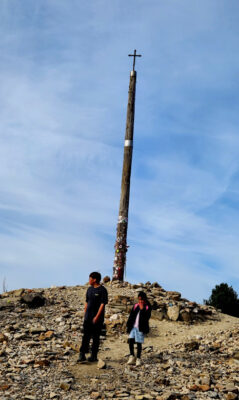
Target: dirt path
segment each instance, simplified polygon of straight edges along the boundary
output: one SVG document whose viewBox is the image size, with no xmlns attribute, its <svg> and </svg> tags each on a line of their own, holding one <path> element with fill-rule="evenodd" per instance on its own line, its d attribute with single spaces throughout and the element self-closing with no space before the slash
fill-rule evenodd
<svg viewBox="0 0 239 400">
<path fill-rule="evenodd" d="M 176 343 L 184 343 L 198 335 L 203 337 L 208 336 L 213 333 L 218 333 L 218 339 L 223 331 L 237 327 L 239 327 L 239 319 L 224 314 L 220 314 L 220 321 L 207 321 L 207 322 L 190 325 L 184 323 L 178 322 L 150 320 L 151 332 L 145 340 L 143 347 L 152 346 L 154 352 L 162 351 L 174 346 Z M 83 380 L 81 381 L 97 378 L 104 374 L 108 375 L 118 368 L 126 363 L 128 354 L 129 354 L 126 333 L 119 338 L 109 337 L 103 342 L 102 349 L 99 354 L 99 358 L 102 358 L 110 369 L 102 370 L 97 369 L 97 363 L 89 364 L 76 364 L 77 356 L 76 354 L 74 358 L 69 366 L 69 370 L 72 372 L 76 379 Z"/>
</svg>

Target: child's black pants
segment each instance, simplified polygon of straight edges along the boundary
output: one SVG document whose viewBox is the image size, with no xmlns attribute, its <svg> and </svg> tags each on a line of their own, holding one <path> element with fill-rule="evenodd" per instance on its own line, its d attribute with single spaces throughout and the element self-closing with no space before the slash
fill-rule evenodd
<svg viewBox="0 0 239 400">
<path fill-rule="evenodd" d="M 96 357 L 99 349 L 100 340 L 100 336 L 102 328 L 102 323 L 98 324 L 92 324 L 94 323 L 88 321 L 84 321 L 83 328 L 83 335 L 82 342 L 80 350 L 81 351 L 79 352 L 84 354 L 89 352 L 89 344 L 91 337 L 92 339 L 92 345 L 91 352 L 94 357 Z"/>
<path fill-rule="evenodd" d="M 129 342 L 130 355 L 133 355 L 134 357 L 134 347 L 135 339 L 131 339 L 130 337 Z M 142 344 L 137 342 L 136 341 L 137 347 L 137 358 L 140 358 L 141 356 L 142 348 Z"/>
</svg>

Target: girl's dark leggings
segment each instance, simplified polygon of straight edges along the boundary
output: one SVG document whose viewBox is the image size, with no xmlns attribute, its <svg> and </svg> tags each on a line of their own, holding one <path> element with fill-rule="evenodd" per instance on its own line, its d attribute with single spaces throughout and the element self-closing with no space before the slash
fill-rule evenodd
<svg viewBox="0 0 239 400">
<path fill-rule="evenodd" d="M 130 355 L 133 355 L 134 357 L 134 346 L 135 340 L 133 339 L 129 339 L 129 343 Z M 137 345 L 137 358 L 140 358 L 141 356 L 142 348 L 142 344 L 140 343 L 136 343 Z"/>
</svg>

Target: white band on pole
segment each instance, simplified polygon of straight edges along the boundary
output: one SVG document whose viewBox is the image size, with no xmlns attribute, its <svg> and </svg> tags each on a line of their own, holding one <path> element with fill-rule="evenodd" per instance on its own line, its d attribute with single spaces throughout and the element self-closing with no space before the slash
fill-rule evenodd
<svg viewBox="0 0 239 400">
<path fill-rule="evenodd" d="M 125 140 L 125 142 L 124 146 L 127 147 L 132 147 L 133 145 L 133 141 L 131 140 Z"/>
</svg>

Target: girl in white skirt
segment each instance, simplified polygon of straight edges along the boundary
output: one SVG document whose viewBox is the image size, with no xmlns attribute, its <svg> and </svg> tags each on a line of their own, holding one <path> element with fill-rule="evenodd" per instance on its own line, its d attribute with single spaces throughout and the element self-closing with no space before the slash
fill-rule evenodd
<svg viewBox="0 0 239 400">
<path fill-rule="evenodd" d="M 130 356 L 127 364 L 132 365 L 136 363 L 136 367 L 141 365 L 141 360 L 142 344 L 144 341 L 144 334 L 147 334 L 149 331 L 149 321 L 151 314 L 151 306 L 147 298 L 147 294 L 142 291 L 138 295 L 138 303 L 134 305 L 130 313 L 127 323 L 127 331 L 129 334 L 128 344 L 129 343 Z M 137 357 L 135 357 L 134 348 L 135 342 L 137 345 Z"/>
</svg>

